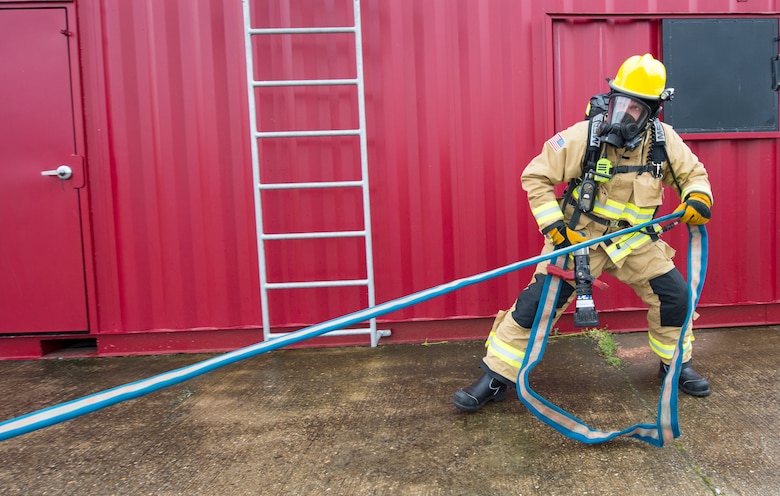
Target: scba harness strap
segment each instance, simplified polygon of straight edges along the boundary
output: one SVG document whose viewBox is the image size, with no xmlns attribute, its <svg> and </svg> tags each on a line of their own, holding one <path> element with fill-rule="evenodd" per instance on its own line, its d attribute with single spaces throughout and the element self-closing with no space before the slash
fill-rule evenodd
<svg viewBox="0 0 780 496">
<path fill-rule="evenodd" d="M 666 153 L 666 134 L 660 121 L 656 118 L 652 118 L 649 124 L 651 136 L 651 143 L 647 165 L 613 165 L 607 158 L 599 159 L 602 151 L 602 142 L 599 132 L 606 115 L 607 94 L 593 96 L 588 109 L 589 122 L 586 151 L 583 158 L 582 175 L 578 178 L 570 180 L 560 206 L 563 211 L 571 203 L 575 208 L 568 225 L 571 229 L 575 229 L 582 214 L 598 222 L 606 225 L 618 219 L 604 219 L 593 210 L 600 208 L 596 199 L 596 183 L 607 181 L 615 174 L 628 173 L 651 173 L 658 181 L 662 179 L 664 162 L 668 163 L 676 184 L 677 180 Z M 645 214 L 650 219 L 657 210 L 653 209 Z M 647 218 L 636 218 L 634 223 L 644 222 Z"/>
<path fill-rule="evenodd" d="M 531 389 L 528 380 L 529 374 L 542 359 L 554 317 L 556 302 L 563 282 L 560 277 L 547 275 L 541 298 L 523 361 L 518 373 L 516 384 L 518 396 L 524 405 L 539 419 L 568 437 L 586 444 L 596 444 L 605 442 L 621 436 L 640 439 L 658 447 L 671 442 L 680 435 L 677 400 L 679 375 L 682 367 L 683 343 L 685 332 L 681 332 L 671 360 L 669 370 L 664 380 L 658 404 L 656 424 L 637 424 L 619 431 L 604 431 L 593 428 L 545 399 Z M 690 235 L 688 248 L 689 302 L 688 311 L 682 329 L 686 329 L 691 322 L 703 288 L 707 264 L 708 240 L 704 226 L 689 226 Z M 567 256 L 560 256 L 550 261 L 554 265 L 565 269 Z"/>
</svg>

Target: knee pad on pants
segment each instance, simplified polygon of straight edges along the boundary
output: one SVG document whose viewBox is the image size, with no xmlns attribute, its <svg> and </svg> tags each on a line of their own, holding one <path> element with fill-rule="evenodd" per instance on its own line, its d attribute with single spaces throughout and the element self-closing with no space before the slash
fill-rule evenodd
<svg viewBox="0 0 780 496">
<path fill-rule="evenodd" d="M 512 315 L 513 319 L 521 326 L 527 328 L 531 328 L 539 305 L 546 276 L 543 274 L 537 274 L 534 281 L 521 293 L 517 299 Z M 561 290 L 556 305 L 556 310 L 564 306 L 574 291 L 574 287 L 565 283 L 561 285 Z"/>
<path fill-rule="evenodd" d="M 683 325 L 688 311 L 688 286 L 680 272 L 675 268 L 667 273 L 650 280 L 649 283 L 653 291 L 658 297 L 660 301 L 660 322 L 661 326 L 666 326 L 679 327 Z"/>
</svg>

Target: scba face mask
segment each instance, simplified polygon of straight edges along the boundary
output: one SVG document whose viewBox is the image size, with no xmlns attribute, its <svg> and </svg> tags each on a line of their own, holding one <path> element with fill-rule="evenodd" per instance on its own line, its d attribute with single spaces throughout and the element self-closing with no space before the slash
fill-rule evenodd
<svg viewBox="0 0 780 496">
<path fill-rule="evenodd" d="M 616 148 L 625 148 L 632 150 L 638 146 L 642 139 L 642 135 L 651 115 L 651 109 L 648 104 L 637 98 L 622 93 L 614 93 L 610 96 L 607 114 L 608 118 L 601 127 L 599 134 L 604 142 Z"/>
</svg>

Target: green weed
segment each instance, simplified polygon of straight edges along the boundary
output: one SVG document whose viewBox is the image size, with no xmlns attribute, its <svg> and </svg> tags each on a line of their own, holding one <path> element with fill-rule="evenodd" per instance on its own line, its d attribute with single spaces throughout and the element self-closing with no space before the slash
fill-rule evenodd
<svg viewBox="0 0 780 496">
<path fill-rule="evenodd" d="M 587 336 L 596 341 L 600 354 L 610 366 L 619 367 L 623 364 L 622 363 L 621 359 L 616 356 L 617 350 L 618 348 L 612 333 L 605 329 L 591 329 L 586 332 Z"/>
</svg>

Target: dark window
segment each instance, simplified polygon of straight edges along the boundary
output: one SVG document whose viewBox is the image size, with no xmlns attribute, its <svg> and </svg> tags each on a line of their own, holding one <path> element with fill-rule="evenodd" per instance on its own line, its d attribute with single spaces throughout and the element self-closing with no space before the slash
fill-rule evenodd
<svg viewBox="0 0 780 496">
<path fill-rule="evenodd" d="M 773 74 L 777 56 L 778 19 L 733 19 L 666 19 L 662 21 L 663 39 L 663 61 L 667 69 L 667 84 L 675 89 L 675 99 L 665 105 L 664 120 L 681 133 L 765 132 L 778 130 L 778 96 L 775 90 L 777 76 Z"/>
</svg>

